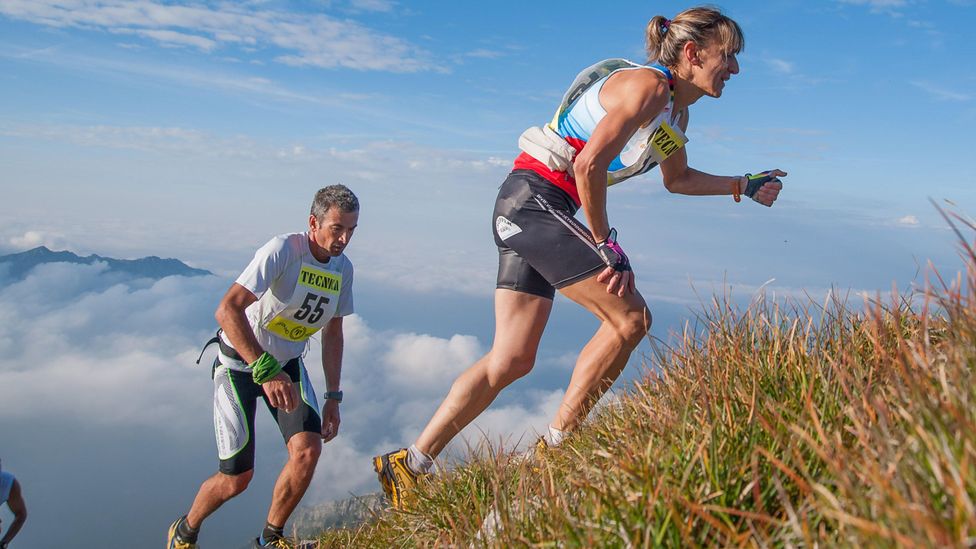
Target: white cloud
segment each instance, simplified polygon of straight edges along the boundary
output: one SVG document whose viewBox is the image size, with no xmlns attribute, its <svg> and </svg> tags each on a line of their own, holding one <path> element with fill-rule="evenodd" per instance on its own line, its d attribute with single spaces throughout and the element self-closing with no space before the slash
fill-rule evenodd
<svg viewBox="0 0 976 549">
<path fill-rule="evenodd" d="M 526 391 L 527 398 L 518 404 L 490 408 L 481 415 L 466 429 L 460 435 L 466 446 L 472 446 L 486 440 L 496 447 L 502 446 L 508 451 L 517 451 L 527 447 L 534 443 L 537 435 L 543 434 L 557 412 L 564 393 L 561 388 L 549 391 Z"/>
<path fill-rule="evenodd" d="M 366 11 L 390 13 L 396 7 L 397 3 L 391 0 L 350 0 L 350 7 L 356 11 Z"/>
<path fill-rule="evenodd" d="M 202 5 L 178 5 L 152 0 L 9 0 L 0 4 L 0 14 L 42 25 L 99 30 L 119 34 L 139 35 L 166 46 L 191 47 L 206 52 L 240 46 L 243 53 L 270 51 L 276 60 L 289 65 L 403 72 L 437 69 L 426 52 L 398 38 L 375 31 L 350 20 L 342 20 L 318 13 L 286 12 L 227 2 L 213 7 Z M 361 0 L 354 3 L 361 9 L 384 12 L 394 5 L 384 0 Z"/>
<path fill-rule="evenodd" d="M 184 426 L 186 402 L 175 401 L 166 395 L 179 395 L 193 401 L 196 393 L 179 391 L 180 386 L 193 381 L 203 368 L 194 370 L 195 350 L 212 323 L 212 308 L 228 283 L 214 277 L 170 277 L 154 283 L 105 272 L 105 264 L 83 265 L 56 263 L 38 266 L 26 279 L 5 285 L 0 292 L 0 356 L 4 382 L 0 387 L 0 415 L 9 418 L 27 418 L 49 414 L 70 416 L 77 410 L 86 410 L 86 421 L 95 424 L 127 423 Z"/>
<path fill-rule="evenodd" d="M 219 42 L 204 37 L 168 30 L 139 30 L 122 29 L 115 31 L 124 34 L 133 34 L 152 39 L 165 46 L 172 47 L 191 46 L 207 52 L 214 50 L 217 46 Z M 227 34 L 221 33 L 216 36 L 220 41 L 236 41 L 229 38 Z"/>
<path fill-rule="evenodd" d="M 232 158 L 244 157 L 254 159 L 311 162 L 340 162 L 374 170 L 386 177 L 402 177 L 402 171 L 411 170 L 424 173 L 457 174 L 469 171 L 500 173 L 497 168 L 508 168 L 512 164 L 509 159 L 432 148 L 409 142 L 379 140 L 345 148 L 333 146 L 317 147 L 307 143 L 294 143 L 288 144 L 261 142 L 252 137 L 244 135 L 218 135 L 201 130 L 177 127 L 149 126 L 120 126 L 98 125 L 90 126 L 43 124 L 16 124 L 0 122 L 0 136 L 41 139 L 91 147 L 164 153 L 194 154 Z M 377 159 L 383 159 L 382 165 L 377 165 Z"/>
<path fill-rule="evenodd" d="M 310 104 L 330 107 L 355 108 L 355 103 L 370 99 L 369 95 L 343 92 L 336 90 L 318 95 L 296 92 L 266 78 L 235 74 L 219 71 L 201 71 L 183 67 L 176 67 L 153 64 L 122 62 L 111 59 L 87 56 L 61 51 L 54 47 L 12 53 L 10 49 L 0 51 L 0 57 L 38 62 L 66 69 L 109 74 L 134 76 L 140 79 L 152 79 L 209 92 L 216 90 L 238 94 L 252 95 L 281 102 Z M 139 45 L 125 44 L 127 49 L 143 49 Z M 254 64 L 263 64 L 255 59 Z"/>
<path fill-rule="evenodd" d="M 912 85 L 924 91 L 937 100 L 947 101 L 964 102 L 972 100 L 972 95 L 967 93 L 950 90 L 927 81 L 911 81 Z"/>
<path fill-rule="evenodd" d="M 200 131 L 175 127 L 99 126 L 33 125 L 5 126 L 0 124 L 0 134 L 11 137 L 32 138 L 67 142 L 88 147 L 102 147 L 114 149 L 183 153 L 204 153 L 217 151 L 220 155 L 231 156 L 246 155 L 254 145 L 246 138 L 219 139 Z"/>
<path fill-rule="evenodd" d="M 776 58 L 768 58 L 764 60 L 774 71 L 783 74 L 792 74 L 795 69 L 795 64 L 792 62 Z"/>
<path fill-rule="evenodd" d="M 471 364 L 483 353 L 477 339 L 472 336 L 455 335 L 447 340 L 423 334 L 399 334 L 394 337 L 389 345 L 389 350 L 385 356 L 385 362 L 391 366 L 392 373 L 397 382 L 406 387 L 413 387 L 422 390 L 443 379 L 456 377 L 466 366 Z"/>
<path fill-rule="evenodd" d="M 65 249 L 67 241 L 63 234 L 50 233 L 45 231 L 29 230 L 20 235 L 16 235 L 12 236 L 7 239 L 8 245 L 15 250 L 26 250 L 35 248 L 39 246 L 45 246 L 51 249 L 56 250 Z"/>
<path fill-rule="evenodd" d="M 463 56 L 467 57 L 485 59 L 497 59 L 506 55 L 500 51 L 483 48 L 481 48 L 468 52 Z"/>
<path fill-rule="evenodd" d="M 846 3 L 858 5 L 867 5 L 873 8 L 884 8 L 899 7 L 907 5 L 907 0 L 839 0 L 843 3 Z"/>
<path fill-rule="evenodd" d="M 885 11 L 891 11 L 897 8 L 901 8 L 908 5 L 908 0 L 839 0 L 841 3 L 868 6 L 871 10 L 876 12 Z"/>
<path fill-rule="evenodd" d="M 917 217 L 913 215 L 907 215 L 897 219 L 896 223 L 902 226 L 914 227 L 919 225 L 919 221 Z"/>
</svg>

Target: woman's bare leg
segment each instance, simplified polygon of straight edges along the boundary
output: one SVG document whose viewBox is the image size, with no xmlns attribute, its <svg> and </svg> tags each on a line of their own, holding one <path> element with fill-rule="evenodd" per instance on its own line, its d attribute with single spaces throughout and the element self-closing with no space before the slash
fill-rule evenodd
<svg viewBox="0 0 976 549">
<path fill-rule="evenodd" d="M 534 295 L 502 289 L 495 289 L 495 336 L 491 350 L 457 378 L 451 388 L 449 393 L 416 441 L 416 447 L 429 456 L 436 457 L 454 437 L 490 405 L 502 389 L 531 370 L 534 364 L 538 347 L 552 308 L 552 300 Z"/>
<path fill-rule="evenodd" d="M 651 324 L 651 316 L 643 298 L 638 292 L 621 297 L 607 293 L 605 284 L 598 281 L 596 277 L 591 277 L 559 290 L 566 296 L 590 311 L 602 321 L 600 327 L 580 353 L 569 384 L 559 409 L 552 423 L 553 427 L 562 431 L 572 431 L 586 416 L 605 391 L 612 385 L 622 371 L 634 349 L 649 332 Z"/>
</svg>

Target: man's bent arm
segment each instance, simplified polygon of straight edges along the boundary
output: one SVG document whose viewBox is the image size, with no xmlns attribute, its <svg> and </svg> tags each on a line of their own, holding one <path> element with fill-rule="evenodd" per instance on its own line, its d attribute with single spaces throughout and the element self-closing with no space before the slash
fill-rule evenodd
<svg viewBox="0 0 976 549">
<path fill-rule="evenodd" d="M 250 364 L 262 355 L 264 351 L 258 342 L 245 315 L 245 309 L 257 300 L 256 296 L 249 290 L 243 286 L 234 282 L 221 301 L 215 313 L 215 317 L 222 330 L 227 336 L 234 348 L 245 361 Z"/>
<path fill-rule="evenodd" d="M 249 289 L 235 282 L 224 296 L 215 314 L 215 318 L 234 348 L 245 362 L 251 364 L 265 352 L 258 342 L 245 314 L 245 309 L 258 299 Z M 272 406 L 291 413 L 298 404 L 297 390 L 293 385 L 287 373 L 281 371 L 273 378 L 261 384 Z"/>
</svg>

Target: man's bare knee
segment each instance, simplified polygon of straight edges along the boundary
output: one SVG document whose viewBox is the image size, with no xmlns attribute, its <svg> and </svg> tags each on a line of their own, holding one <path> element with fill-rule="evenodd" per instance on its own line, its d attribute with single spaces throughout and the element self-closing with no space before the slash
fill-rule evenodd
<svg viewBox="0 0 976 549">
<path fill-rule="evenodd" d="M 309 467 L 314 468 L 321 454 L 322 443 L 319 437 L 316 435 L 313 437 L 305 436 L 299 437 L 295 437 L 290 441 L 289 448 L 289 458 L 294 461 L 297 465 L 307 468 Z"/>
<path fill-rule="evenodd" d="M 220 473 L 220 484 L 224 492 L 224 496 L 233 497 L 245 491 L 253 477 L 253 469 L 252 469 L 236 475 L 232 475 L 224 473 Z"/>
</svg>

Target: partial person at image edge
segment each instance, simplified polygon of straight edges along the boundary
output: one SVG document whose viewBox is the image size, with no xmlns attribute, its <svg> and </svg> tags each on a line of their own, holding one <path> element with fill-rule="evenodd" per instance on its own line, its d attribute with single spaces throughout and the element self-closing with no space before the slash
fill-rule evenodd
<svg viewBox="0 0 976 549">
<path fill-rule="evenodd" d="M 2 469 L 2 460 L 0 460 L 0 505 L 7 504 L 8 508 L 14 515 L 14 520 L 5 533 L 2 529 L 2 524 L 0 524 L 0 533 L 4 533 L 0 538 L 0 549 L 6 549 L 25 524 L 27 517 L 27 509 L 20 484 L 13 474 Z"/>
</svg>

